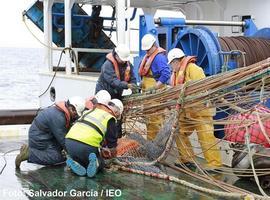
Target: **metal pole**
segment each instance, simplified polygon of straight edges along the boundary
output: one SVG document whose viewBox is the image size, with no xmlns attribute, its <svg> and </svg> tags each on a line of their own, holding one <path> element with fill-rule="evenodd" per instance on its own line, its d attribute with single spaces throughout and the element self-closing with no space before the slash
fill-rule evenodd
<svg viewBox="0 0 270 200">
<path fill-rule="evenodd" d="M 52 48 L 52 7 L 54 0 L 44 0 L 43 4 L 44 4 L 43 8 L 44 18 L 44 43 L 46 44 L 45 51 L 45 64 L 48 68 L 49 71 L 52 72 L 53 64 L 52 59 L 53 61 L 53 56 L 51 46 Z"/>
<path fill-rule="evenodd" d="M 169 18 L 161 17 L 163 18 L 158 18 L 154 20 L 156 24 L 163 25 L 200 25 L 217 26 L 244 26 L 247 24 L 243 21 L 239 22 L 229 21 L 216 21 L 198 20 L 186 20 L 183 18 Z"/>
<path fill-rule="evenodd" d="M 125 42 L 125 0 L 116 0 L 116 12 L 117 18 L 116 16 L 117 28 L 117 45 L 120 44 L 124 44 Z"/>
<path fill-rule="evenodd" d="M 245 22 L 243 21 L 239 22 L 229 21 L 214 21 L 198 20 L 186 20 L 186 25 L 201 25 L 218 26 L 245 26 Z"/>
<path fill-rule="evenodd" d="M 128 15 L 127 20 L 127 35 L 126 40 L 126 44 L 130 49 L 130 19 Z M 130 7 L 130 0 L 127 0 L 126 6 L 127 4 L 127 8 L 126 12 L 128 12 Z"/>
<path fill-rule="evenodd" d="M 72 22 L 71 15 L 71 9 L 73 5 L 74 1 L 75 0 L 65 0 L 64 3 L 65 3 L 64 7 L 65 13 L 65 47 L 67 48 L 71 48 L 72 46 L 72 33 L 71 20 Z M 68 50 L 67 49 L 65 53 L 66 61 L 66 74 L 71 74 L 72 61 L 70 55 L 70 51 Z"/>
</svg>

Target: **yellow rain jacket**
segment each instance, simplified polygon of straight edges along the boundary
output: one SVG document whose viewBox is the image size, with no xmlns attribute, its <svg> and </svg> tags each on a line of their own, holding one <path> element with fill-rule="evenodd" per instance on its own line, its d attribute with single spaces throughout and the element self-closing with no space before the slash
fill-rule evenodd
<svg viewBox="0 0 270 200">
<path fill-rule="evenodd" d="M 104 138 L 107 130 L 107 125 L 109 120 L 115 117 L 109 113 L 99 108 L 85 112 L 83 115 L 71 128 L 66 136 L 66 138 L 70 138 L 95 147 L 100 147 L 100 145 Z"/>
<path fill-rule="evenodd" d="M 188 136 L 192 134 L 195 129 L 196 131 L 199 142 L 200 142 L 202 151 L 205 158 L 208 166 L 213 167 L 218 167 L 222 165 L 221 156 L 220 152 L 217 145 L 214 145 L 217 141 L 214 135 L 213 117 L 215 114 L 215 109 L 207 109 L 204 105 L 193 108 L 185 109 L 180 116 L 180 131 L 176 142 L 180 156 L 179 160 L 184 163 L 189 162 L 193 162 L 194 154 L 191 144 L 189 140 Z M 195 64 L 194 62 L 186 62 L 186 66 L 181 68 L 176 74 L 176 80 L 181 80 L 181 75 L 183 78 L 183 82 L 199 80 L 206 77 L 205 76 L 203 69 Z M 180 65 L 184 63 L 181 61 Z M 178 85 L 179 83 L 175 83 Z"/>
<path fill-rule="evenodd" d="M 140 66 L 139 73 L 141 75 L 142 79 L 142 89 L 143 93 L 146 89 L 152 88 L 156 85 L 156 81 L 153 76 L 151 69 L 152 64 L 156 56 L 161 53 L 165 53 L 166 51 L 160 47 L 156 49 L 156 50 L 153 54 L 149 56 L 145 55 L 145 56 L 142 61 Z M 149 140 L 153 140 L 156 136 L 161 127 L 163 120 L 163 116 L 152 116 L 148 118 L 148 122 L 146 123 L 147 131 L 147 139 Z"/>
</svg>

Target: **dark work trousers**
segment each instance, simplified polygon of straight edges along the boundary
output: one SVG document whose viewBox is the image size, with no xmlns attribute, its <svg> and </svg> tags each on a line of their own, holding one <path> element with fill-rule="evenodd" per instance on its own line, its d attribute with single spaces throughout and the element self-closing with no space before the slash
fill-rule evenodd
<svg viewBox="0 0 270 200">
<path fill-rule="evenodd" d="M 74 160 L 79 163 L 86 168 L 87 168 L 88 164 L 89 164 L 89 160 L 88 158 L 90 153 L 95 153 L 99 162 L 99 164 L 98 171 L 104 168 L 104 161 L 101 157 L 97 147 L 94 147 L 90 145 L 77 141 L 72 139 L 66 138 L 65 141 L 67 152 L 70 157 Z"/>
<path fill-rule="evenodd" d="M 34 163 L 44 165 L 55 165 L 62 164 L 65 162 L 66 158 L 62 156 L 61 150 L 62 150 L 60 146 L 58 146 L 55 144 L 49 144 L 46 149 L 39 149 L 33 148 L 30 144 L 29 151 L 29 155 L 28 162 L 30 163 Z"/>
</svg>

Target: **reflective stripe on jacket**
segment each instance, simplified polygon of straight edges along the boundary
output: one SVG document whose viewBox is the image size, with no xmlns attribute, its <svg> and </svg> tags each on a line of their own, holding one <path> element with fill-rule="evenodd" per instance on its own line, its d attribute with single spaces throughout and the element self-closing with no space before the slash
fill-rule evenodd
<svg viewBox="0 0 270 200">
<path fill-rule="evenodd" d="M 58 110 L 60 110 L 65 113 L 66 123 L 66 128 L 68 129 L 70 126 L 70 122 L 71 118 L 70 113 L 66 106 L 66 102 L 64 101 L 60 101 L 62 102 L 57 102 L 55 105 Z"/>
<path fill-rule="evenodd" d="M 184 57 L 181 61 L 179 65 L 181 66 L 179 66 L 179 70 L 178 72 L 174 72 L 172 73 L 170 82 L 171 86 L 175 86 L 177 85 L 184 84 L 186 80 L 186 72 L 185 74 L 188 65 L 191 63 L 195 63 L 196 61 L 196 57 L 194 56 L 186 56 L 188 57 Z"/>
<path fill-rule="evenodd" d="M 117 62 L 112 53 L 110 53 L 106 55 L 106 59 L 107 59 L 112 62 L 114 67 L 117 78 L 120 80 L 120 76 L 119 67 Z M 130 80 L 130 74 L 131 68 L 129 62 L 125 62 L 127 63 L 126 66 L 124 80 L 127 82 L 131 81 Z"/>
<path fill-rule="evenodd" d="M 92 146 L 96 147 L 100 147 L 100 144 L 105 136 L 107 129 L 107 125 L 109 120 L 113 118 L 114 118 L 114 116 L 100 108 L 96 108 L 94 109 L 86 112 L 71 128 L 66 137 L 67 138 L 73 139 Z"/>
<path fill-rule="evenodd" d="M 148 75 L 151 67 L 151 65 L 153 61 L 157 54 L 158 55 L 160 53 L 164 53 L 165 55 L 166 50 L 160 47 L 158 47 L 150 56 L 146 54 L 143 59 L 141 63 L 139 68 L 139 72 L 140 76 L 144 76 Z"/>
</svg>

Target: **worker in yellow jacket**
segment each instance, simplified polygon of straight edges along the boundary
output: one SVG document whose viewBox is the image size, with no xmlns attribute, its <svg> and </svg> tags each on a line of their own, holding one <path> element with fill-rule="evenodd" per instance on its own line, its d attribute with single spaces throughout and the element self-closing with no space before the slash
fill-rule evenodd
<svg viewBox="0 0 270 200">
<path fill-rule="evenodd" d="M 213 117 L 215 114 L 215 109 L 211 108 L 207 108 L 202 105 L 200 106 L 186 109 L 181 113 L 180 118 L 180 132 L 176 140 L 176 142 L 180 156 L 179 161 L 187 166 L 193 167 L 194 165 L 193 161 L 194 155 L 191 144 L 188 137 L 195 129 L 197 134 L 201 147 L 203 153 L 209 167 L 220 167 L 222 164 L 220 151 L 216 145 L 216 139 L 214 135 Z M 193 81 L 205 78 L 205 75 L 203 69 L 195 64 L 197 58 L 193 56 L 185 56 L 182 50 L 178 48 L 173 48 L 168 54 L 168 63 L 172 66 L 171 85 L 174 86 L 183 84 L 189 81 Z M 175 166 L 180 166 L 177 162 Z"/>
<path fill-rule="evenodd" d="M 102 158 L 111 158 L 116 156 L 116 150 L 118 135 L 116 124 L 118 119 L 120 119 L 121 115 L 123 111 L 123 106 L 122 102 L 118 99 L 111 99 L 106 106 L 106 104 L 96 104 L 95 108 L 91 110 L 85 112 L 71 128 L 67 134 L 65 142 L 66 144 L 66 149 L 68 154 L 66 162 L 67 166 L 76 174 L 80 176 L 84 176 L 93 177 L 100 170 L 104 167 L 104 162 Z M 101 151 L 101 156 L 100 153 L 100 149 Z"/>
<path fill-rule="evenodd" d="M 170 78 L 170 69 L 167 62 L 168 62 L 166 55 L 166 51 L 162 48 L 157 46 L 156 42 L 156 38 L 150 34 L 145 34 L 142 39 L 142 50 L 146 50 L 146 54 L 141 62 L 139 70 L 139 74 L 142 79 L 142 89 L 144 93 L 146 91 L 160 89 L 166 85 Z M 146 123 L 147 129 L 147 139 L 152 140 L 154 139 L 161 126 L 162 122 L 162 116 L 155 116 L 157 115 L 149 117 L 147 124 Z"/>
</svg>

